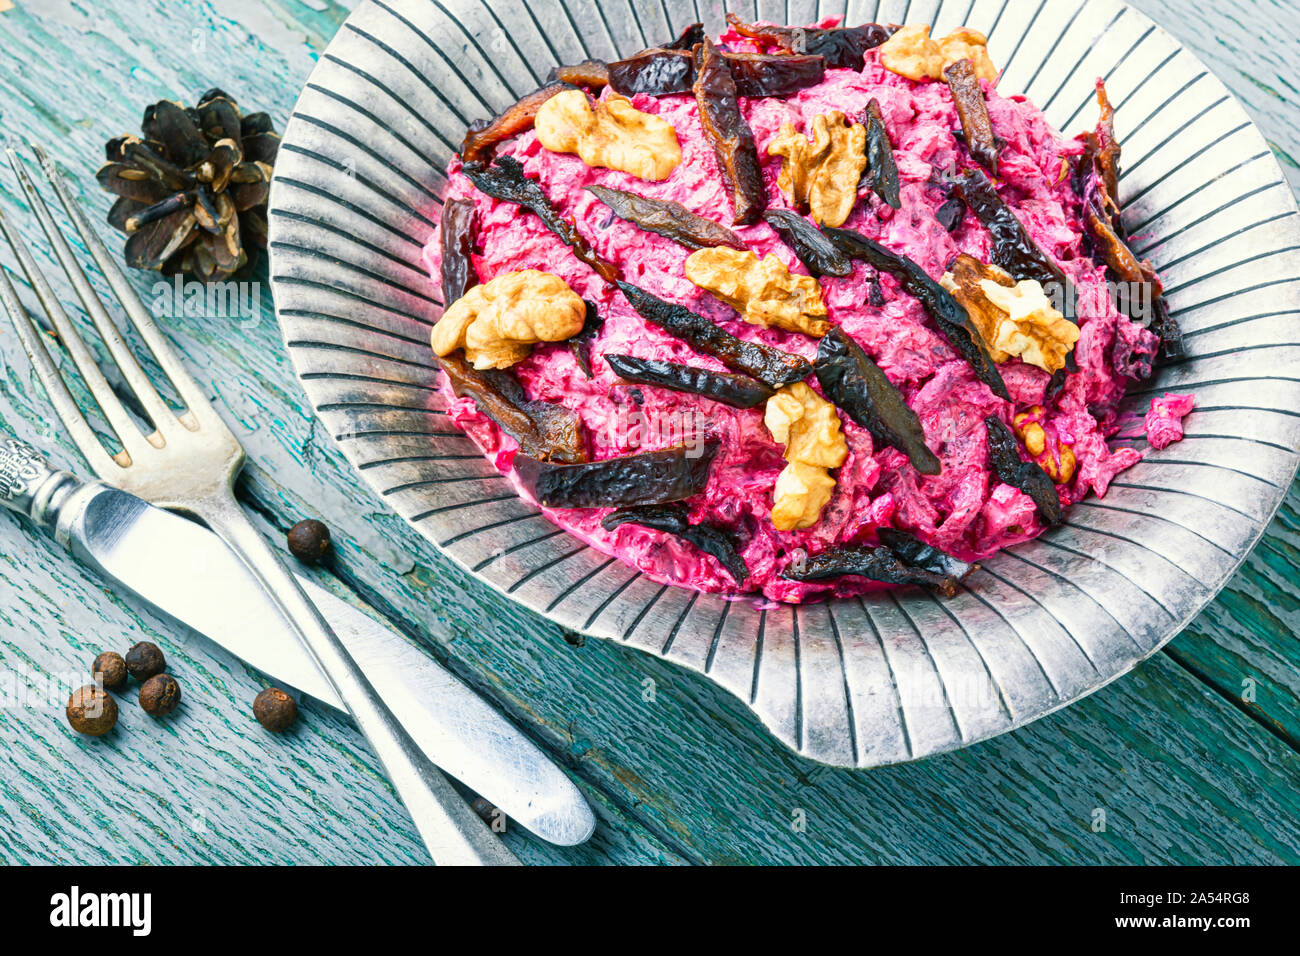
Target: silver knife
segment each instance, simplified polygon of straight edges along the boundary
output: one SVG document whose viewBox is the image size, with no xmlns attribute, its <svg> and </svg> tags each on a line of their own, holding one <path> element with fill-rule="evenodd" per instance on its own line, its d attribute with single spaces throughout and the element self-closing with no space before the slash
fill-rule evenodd
<svg viewBox="0 0 1300 956">
<path fill-rule="evenodd" d="M 250 572 L 216 535 L 199 525 L 100 482 L 83 482 L 69 473 L 52 469 L 31 447 L 12 439 L 0 440 L 0 504 L 29 517 L 77 559 L 255 667 L 333 707 L 343 708 L 329 683 Z M 567 846 L 584 842 L 595 829 L 594 815 L 578 788 L 539 748 L 420 648 L 305 577 L 299 576 L 308 593 L 400 722 L 431 761 L 494 804 L 510 818 L 552 844 Z"/>
</svg>

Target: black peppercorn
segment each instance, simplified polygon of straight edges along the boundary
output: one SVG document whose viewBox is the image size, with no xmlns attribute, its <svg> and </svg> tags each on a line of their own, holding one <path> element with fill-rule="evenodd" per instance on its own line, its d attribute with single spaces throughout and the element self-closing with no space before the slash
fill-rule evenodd
<svg viewBox="0 0 1300 956">
<path fill-rule="evenodd" d="M 288 548 L 295 557 L 306 563 L 316 563 L 324 559 L 331 547 L 331 537 L 328 527 L 318 520 L 305 520 L 293 526 L 288 533 Z"/>
<path fill-rule="evenodd" d="M 156 645 L 150 642 L 139 642 L 130 649 L 125 656 L 125 666 L 131 676 L 142 682 L 166 671 L 166 663 L 164 655 Z"/>
<path fill-rule="evenodd" d="M 126 684 L 128 677 L 127 666 L 123 657 L 115 652 L 104 652 L 97 656 L 92 665 L 92 674 L 102 685 L 106 690 L 118 690 Z"/>
<path fill-rule="evenodd" d="M 288 693 L 278 687 L 270 687 L 258 694 L 253 703 L 254 716 L 263 727 L 270 731 L 278 733 L 286 730 L 297 720 L 298 710 L 296 702 Z"/>
<path fill-rule="evenodd" d="M 103 736 L 113 729 L 118 719 L 118 706 L 110 695 L 97 685 L 92 685 L 82 687 L 74 692 L 68 702 L 66 709 L 67 720 L 75 731 L 90 736 Z"/>
<path fill-rule="evenodd" d="M 159 717 L 168 714 L 174 710 L 181 700 L 181 692 L 178 682 L 168 674 L 157 674 L 146 681 L 141 688 L 139 698 L 140 705 L 150 716 Z"/>
</svg>

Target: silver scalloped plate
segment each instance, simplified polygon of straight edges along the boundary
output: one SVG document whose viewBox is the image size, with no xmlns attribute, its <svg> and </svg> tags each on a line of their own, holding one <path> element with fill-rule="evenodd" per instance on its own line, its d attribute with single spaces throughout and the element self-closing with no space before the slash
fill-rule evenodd
<svg viewBox="0 0 1300 956">
<path fill-rule="evenodd" d="M 448 420 L 436 387 L 427 336 L 441 305 L 419 261 L 422 245 L 437 221 L 446 163 L 468 124 L 536 88 L 555 63 L 625 55 L 676 33 L 700 15 L 715 33 L 722 21 L 720 4 L 665 0 L 367 0 L 345 22 L 310 78 L 286 130 L 271 195 L 271 279 L 286 346 L 315 412 L 374 490 L 438 548 L 486 583 L 565 627 L 639 648 L 703 673 L 747 703 L 781 742 L 812 759 L 843 766 L 878 766 L 952 750 L 1023 725 L 1102 687 L 1160 648 L 1213 598 L 1261 535 L 1296 473 L 1300 431 L 1300 221 L 1291 191 L 1264 140 L 1238 103 L 1202 63 L 1143 15 L 1114 0 L 964 0 L 863 2 L 732 4 L 742 15 L 795 24 L 846 11 L 848 21 L 931 22 L 940 35 L 964 22 L 987 33 L 1003 91 L 1025 92 L 1068 134 L 1096 123 L 1092 83 L 1103 75 L 1115 103 L 1125 166 L 1121 192 L 1129 231 L 1165 277 L 1169 302 L 1186 331 L 1189 356 L 1134 392 L 1134 406 L 1165 390 L 1194 391 L 1198 401 L 1184 439 L 1119 476 L 1107 497 L 1073 507 L 1067 525 L 996 556 L 950 601 L 912 590 L 800 607 L 760 608 L 659 584 L 559 531 L 523 500 Z"/>
</svg>

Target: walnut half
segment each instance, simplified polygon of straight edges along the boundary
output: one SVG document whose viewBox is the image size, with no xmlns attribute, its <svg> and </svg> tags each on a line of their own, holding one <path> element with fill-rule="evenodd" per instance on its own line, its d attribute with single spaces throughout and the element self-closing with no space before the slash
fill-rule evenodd
<svg viewBox="0 0 1300 956">
<path fill-rule="evenodd" d="M 770 253 L 760 261 L 752 251 L 741 251 L 725 247 L 699 249 L 690 255 L 685 262 L 685 275 L 696 285 L 710 292 L 741 313 L 747 323 L 765 327 L 773 327 L 820 337 L 828 331 L 827 311 L 819 282 L 811 276 L 792 274 L 776 256 Z"/>
<path fill-rule="evenodd" d="M 956 29 L 942 39 L 936 40 L 930 36 L 930 26 L 903 26 L 879 48 L 882 65 L 890 71 L 917 81 L 926 80 L 942 80 L 947 67 L 962 59 L 970 59 L 976 76 L 991 82 L 997 78 L 998 72 L 987 51 L 987 38 L 980 32 L 964 27 Z"/>
<path fill-rule="evenodd" d="M 817 394 L 806 383 L 798 382 L 781 389 L 767 402 L 764 419 L 767 428 L 777 442 L 785 445 L 784 456 L 788 463 L 776 480 L 771 516 L 774 527 L 783 531 L 811 527 L 819 518 L 822 510 L 831 499 L 836 483 L 829 473 L 829 469 L 840 467 L 847 458 L 848 448 L 835 407 Z"/>
<path fill-rule="evenodd" d="M 681 162 L 681 151 L 674 127 L 659 117 L 635 109 L 627 98 L 613 95 L 592 105 L 583 90 L 573 89 L 557 93 L 545 102 L 537 113 L 534 126 L 539 141 L 543 147 L 553 152 L 576 153 L 588 166 L 618 170 L 648 181 L 665 180 Z"/>
<path fill-rule="evenodd" d="M 995 362 L 1004 362 L 1015 356 L 1050 373 L 1064 367 L 1067 356 L 1080 336 L 1080 329 L 1053 307 L 1040 283 L 1035 280 L 1014 281 L 1006 272 L 994 265 L 988 265 L 966 254 L 960 254 L 940 281 L 966 309 Z"/>
<path fill-rule="evenodd" d="M 866 165 L 866 129 L 861 123 L 849 124 L 842 112 L 833 111 L 813 118 L 811 140 L 788 123 L 782 125 L 780 133 L 768 146 L 767 154 L 784 158 L 777 183 L 788 201 L 797 208 L 807 207 L 813 218 L 820 225 L 839 227 L 847 220 L 857 199 L 858 185 Z"/>
<path fill-rule="evenodd" d="M 506 368 L 528 358 L 533 343 L 565 341 L 580 332 L 586 319 L 586 304 L 559 276 L 535 270 L 524 270 L 501 275 L 487 283 L 472 287 L 464 296 L 448 307 L 432 331 L 432 350 L 441 358 L 460 348 L 475 369 Z"/>
</svg>

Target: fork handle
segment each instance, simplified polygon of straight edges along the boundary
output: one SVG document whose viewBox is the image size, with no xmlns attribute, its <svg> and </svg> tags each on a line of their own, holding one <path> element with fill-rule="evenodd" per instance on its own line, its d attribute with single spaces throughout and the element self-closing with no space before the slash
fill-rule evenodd
<svg viewBox="0 0 1300 956">
<path fill-rule="evenodd" d="M 57 503 L 67 492 L 80 483 L 69 473 L 55 469 L 35 448 L 23 441 L 0 432 L 0 505 L 27 517 L 41 527 L 52 526 L 54 516 L 58 510 Z"/>
<path fill-rule="evenodd" d="M 519 861 L 503 844 L 420 751 L 385 704 L 283 562 L 230 495 L 207 500 L 191 509 L 234 549 L 283 612 L 337 692 L 382 763 L 394 787 L 412 817 L 434 861 L 440 865 L 521 865 Z"/>
</svg>

